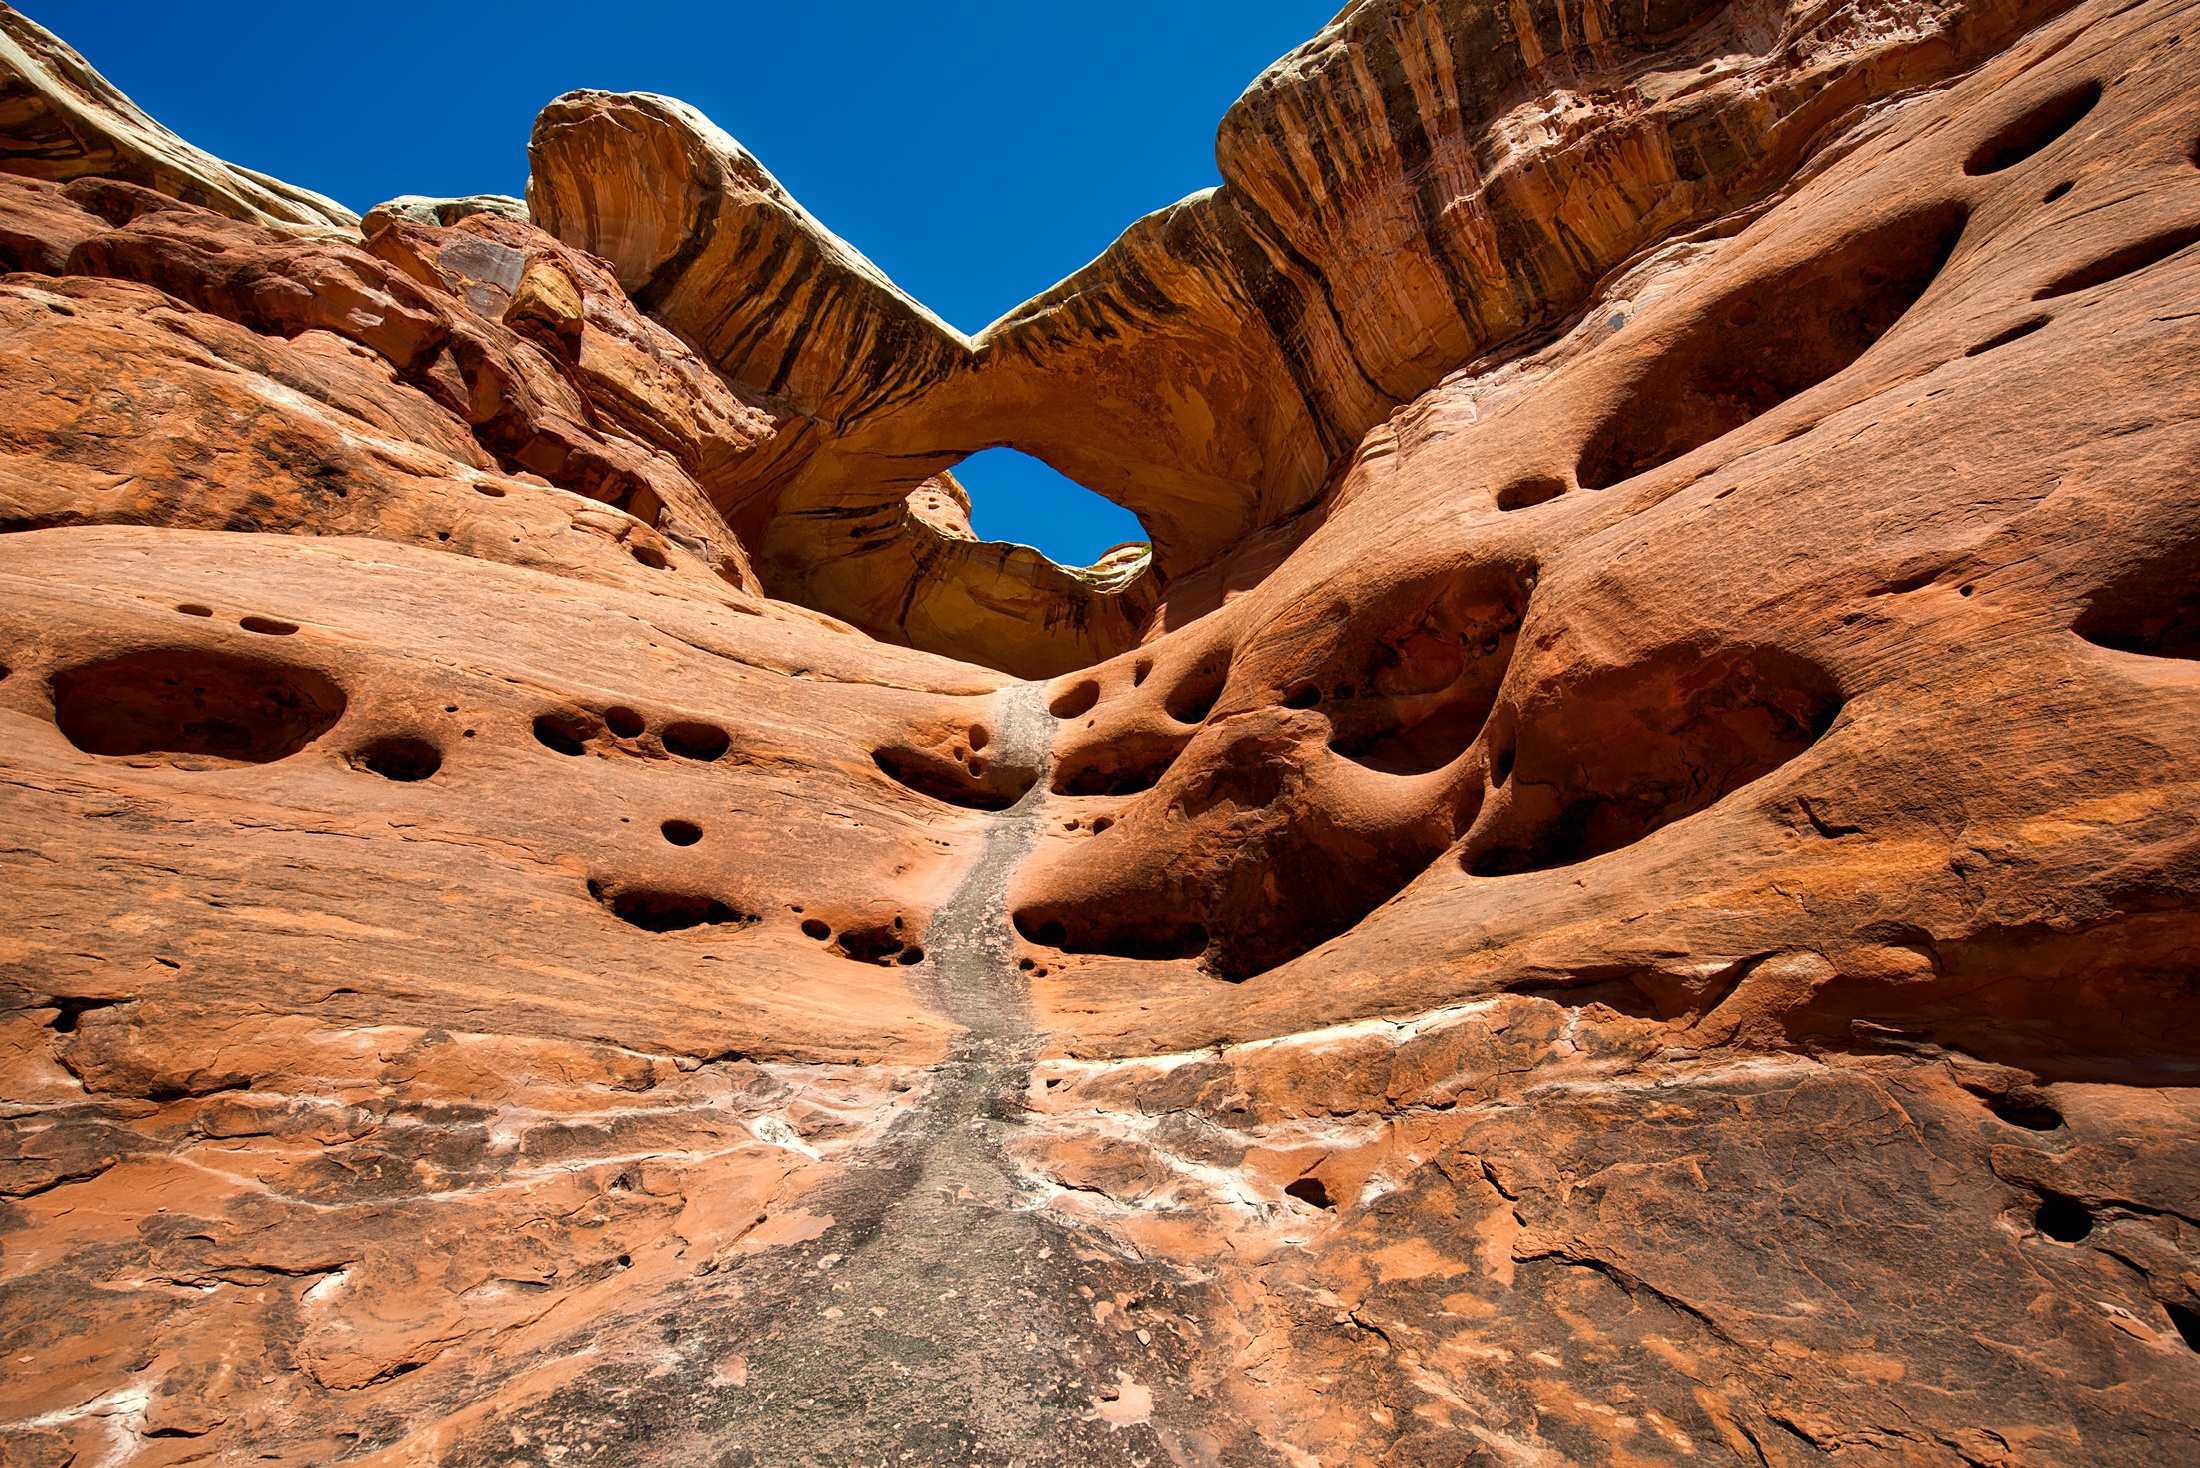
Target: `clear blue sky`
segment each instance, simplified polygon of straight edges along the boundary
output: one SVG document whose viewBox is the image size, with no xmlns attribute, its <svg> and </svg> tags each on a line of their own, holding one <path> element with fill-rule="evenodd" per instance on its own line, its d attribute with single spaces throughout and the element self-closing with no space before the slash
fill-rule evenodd
<svg viewBox="0 0 2200 1468">
<path fill-rule="evenodd" d="M 19 0 L 18 8 L 59 34 L 154 116 L 210 152 L 328 194 L 359 211 L 396 194 L 523 193 L 529 125 L 544 102 L 575 87 L 664 92 L 696 105 L 749 147 L 812 212 L 948 321 L 973 331 L 1088 262 L 1136 217 L 1217 182 L 1212 141 L 1222 112 L 1266 65 L 1318 31 L 1342 0 L 1111 0 L 1095 7 L 1001 0 L 821 4 L 744 0 L 605 3 L 382 0 L 361 7 L 300 0 Z M 1133 517 L 1005 449 L 967 468 L 980 534 L 1033 544 L 1072 564 L 1141 534 Z"/>
</svg>

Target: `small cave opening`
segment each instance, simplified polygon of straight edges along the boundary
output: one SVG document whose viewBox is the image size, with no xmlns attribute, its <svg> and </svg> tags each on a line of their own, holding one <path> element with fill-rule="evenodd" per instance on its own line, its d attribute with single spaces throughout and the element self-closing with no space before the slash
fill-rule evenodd
<svg viewBox="0 0 2200 1468">
<path fill-rule="evenodd" d="M 965 492 L 970 529 L 982 541 L 1020 544 L 1036 549 L 1059 565 L 1080 568 L 1110 566 L 1144 556 L 1151 538 L 1137 516 L 1032 456 L 1008 447 L 993 447 L 971 455 L 953 467 L 951 478 Z"/>
<path fill-rule="evenodd" d="M 660 738 L 666 751 L 678 757 L 704 763 L 714 762 L 723 756 L 730 747 L 731 740 L 728 732 L 715 724 L 690 720 L 671 723 L 663 729 Z"/>
<path fill-rule="evenodd" d="M 167 753 L 211 756 L 245 763 L 270 763 L 295 753 L 336 725 L 348 704 L 342 688 L 320 672 L 304 667 L 198 649 L 172 648 L 130 653 L 55 672 L 51 684 L 57 726 L 75 747 L 94 755 L 121 756 Z"/>
<path fill-rule="evenodd" d="M 1318 1209 L 1333 1211 L 1336 1206 L 1326 1186 L 1320 1178 L 1309 1175 L 1298 1179 L 1287 1185 L 1283 1191 L 1289 1196 Z"/>
<path fill-rule="evenodd" d="M 1830 731 L 1845 703 L 1828 672 L 1782 649 L 1744 645 L 1709 653 L 1694 647 L 1672 647 L 1575 689 L 1565 703 L 1536 711 L 1532 743 L 1522 728 L 1505 742 L 1506 775 L 1534 759 L 1532 782 L 1549 786 L 1555 800 L 1532 816 L 1509 817 L 1470 838 L 1460 857 L 1470 875 L 1492 877 L 1565 866 L 1622 849 L 1669 825 L 1705 810 L 1805 753 Z"/>
<path fill-rule="evenodd" d="M 1932 285 L 1961 237 L 1968 213 L 1959 202 L 1925 207 L 1862 230 L 1778 276 L 1742 285 L 1677 330 L 1655 360 L 1648 360 L 1583 446 L 1575 478 L 1584 489 L 1604 490 L 1688 454 L 1844 371 L 1887 334 Z"/>
<path fill-rule="evenodd" d="M 587 743 L 597 735 L 601 727 L 593 717 L 577 710 L 554 710 L 537 716 L 533 721 L 532 730 L 537 741 L 545 747 L 567 757 L 578 757 L 585 753 Z"/>
<path fill-rule="evenodd" d="M 2034 1221 L 2039 1231 L 2049 1238 L 2064 1243 L 2078 1243 L 2089 1237 L 2095 1225 L 2090 1211 L 2079 1199 L 2059 1194 L 2047 1194 L 2041 1201 L 2036 1211 Z"/>
<path fill-rule="evenodd" d="M 622 921 L 647 932 L 661 934 L 705 926 L 746 925 L 756 920 L 719 899 L 705 894 L 645 886 L 610 886 L 593 880 L 589 884 L 590 895 Z"/>
<path fill-rule="evenodd" d="M 970 809 L 1001 811 L 1013 806 L 1036 784 L 1037 770 L 1019 766 L 995 764 L 974 758 L 956 759 L 923 745 L 912 743 L 881 746 L 873 751 L 872 760 L 881 773 L 901 786 L 932 799 Z"/>
<path fill-rule="evenodd" d="M 2142 557 L 2090 596 L 2071 629 L 2088 643 L 2118 652 L 2191 661 L 2200 659 L 2200 535 L 2172 543 Z"/>
<path fill-rule="evenodd" d="M 2087 290 L 2138 272 L 2180 253 L 2200 240 L 2200 226 L 2187 226 L 2157 233 L 2106 253 L 2061 275 L 2034 293 L 2033 300 L 2047 300 Z"/>
<path fill-rule="evenodd" d="M 2103 90 L 2098 82 L 2089 80 L 2058 93 L 2034 105 L 2006 123 L 1981 142 L 1967 158 L 1962 170 L 1969 176 L 1982 176 L 2004 171 L 2036 155 L 2082 120 L 2097 103 Z"/>
<path fill-rule="evenodd" d="M 349 758 L 354 767 L 395 782 L 410 783 L 428 779 L 440 770 L 443 760 L 442 751 L 427 740 L 408 736 L 392 736 L 375 740 L 355 750 Z"/>
</svg>

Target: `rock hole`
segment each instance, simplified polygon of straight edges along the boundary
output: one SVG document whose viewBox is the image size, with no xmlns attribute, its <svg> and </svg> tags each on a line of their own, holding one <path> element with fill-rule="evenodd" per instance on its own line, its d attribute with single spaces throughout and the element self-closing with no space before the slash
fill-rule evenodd
<svg viewBox="0 0 2200 1468">
<path fill-rule="evenodd" d="M 887 924 L 875 924 L 863 927 L 843 928 L 834 942 L 834 948 L 840 955 L 857 962 L 882 965 L 921 962 L 921 950 L 914 959 L 906 956 L 911 950 L 895 927 Z"/>
<path fill-rule="evenodd" d="M 832 937 L 832 927 L 823 921 L 815 918 L 808 918 L 801 925 L 801 930 L 805 936 L 817 941 L 826 941 Z"/>
<path fill-rule="evenodd" d="M 1296 1180 L 1285 1187 L 1284 1192 L 1289 1196 L 1321 1210 L 1333 1210 L 1335 1205 L 1324 1183 L 1317 1177 L 1307 1176 Z"/>
<path fill-rule="evenodd" d="M 637 562 L 648 568 L 656 570 L 671 570 L 671 562 L 663 552 L 651 545 L 636 542 L 629 544 L 630 553 Z"/>
<path fill-rule="evenodd" d="M 1095 835 L 1101 834 L 1112 827 L 1114 821 L 1112 817 L 1102 816 L 1094 819 L 1091 824 L 1091 832 Z"/>
<path fill-rule="evenodd" d="M 1529 569 L 1519 566 L 1485 565 L 1424 588 L 1376 639 L 1366 656 L 1367 697 L 1331 710 L 1331 750 L 1368 768 L 1401 776 L 1424 774 L 1451 764 L 1473 743 L 1485 723 L 1513 653 L 1516 635 L 1528 601 Z"/>
<path fill-rule="evenodd" d="M 1966 160 L 1962 170 L 1969 176 L 1983 176 L 2006 170 L 2034 156 L 2074 126 L 2094 107 L 2101 95 L 2100 83 L 2087 81 L 2034 105 L 1981 142 Z"/>
<path fill-rule="evenodd" d="M 1826 672 L 1778 648 L 1738 648 L 1707 656 L 1698 649 L 1678 647 L 1571 689 L 1565 702 L 1522 713 L 1514 735 L 1518 776 L 1544 798 L 1515 802 L 1471 835 L 1461 857 L 1473 875 L 1490 876 L 1562 866 L 1616 850 L 1712 805 L 1801 755 L 1829 730 L 1843 703 Z"/>
<path fill-rule="evenodd" d="M 2034 333 L 2049 324 L 2051 317 L 2038 316 L 2012 326 L 1967 349 L 1964 355 L 1968 358 L 1973 358 Z"/>
<path fill-rule="evenodd" d="M 744 924 L 753 921 L 720 900 L 705 895 L 646 887 L 622 887 L 611 890 L 593 881 L 589 884 L 591 894 L 623 922 L 648 932 L 665 933 L 705 926 Z"/>
<path fill-rule="evenodd" d="M 1748 287 L 1746 321 L 1733 308 L 1706 311 L 1676 335 L 1660 358 L 1648 364 L 1585 443 L 1575 479 L 1585 489 L 1601 490 L 1647 472 L 1713 441 L 1849 367 L 1892 327 L 1927 290 L 1959 240 L 1966 216 L 1962 205 L 1948 202 L 1859 233 L 1779 279 Z"/>
<path fill-rule="evenodd" d="M 298 625 L 290 622 L 253 615 L 240 618 L 239 626 L 246 630 L 265 635 L 284 636 L 295 634 L 299 629 Z"/>
<path fill-rule="evenodd" d="M 968 746 L 973 751 L 979 751 L 984 749 L 990 741 L 989 731 L 981 725 L 972 725 L 968 731 Z"/>
<path fill-rule="evenodd" d="M 354 751 L 349 758 L 354 767 L 393 781 L 410 783 L 428 779 L 439 771 L 443 758 L 440 750 L 427 740 L 404 736 L 393 736 L 374 741 Z"/>
<path fill-rule="evenodd" d="M 1554 476 L 1542 475 L 1525 478 L 1509 484 L 1497 492 L 1496 503 L 1501 511 L 1513 511 L 1527 508 L 1553 500 L 1566 492 L 1568 487 L 1564 481 Z"/>
<path fill-rule="evenodd" d="M 2164 1308 L 2177 1332 L 2187 1346 L 2196 1352 L 2200 1352 L 2200 1313 L 2182 1305 L 2165 1302 Z"/>
<path fill-rule="evenodd" d="M 679 721 L 666 726 L 661 733 L 661 741 L 666 751 L 680 757 L 701 762 L 712 762 L 723 756 L 730 747 L 730 735 L 722 728 L 703 721 Z"/>
<path fill-rule="evenodd" d="M 2088 1238 L 2094 1227 L 2090 1211 L 2077 1199 L 2062 1194 L 2047 1194 L 2042 1200 L 2035 1214 L 2035 1225 L 2041 1233 L 2059 1242 L 2076 1243 Z"/>
<path fill-rule="evenodd" d="M 1140 658 L 1134 662 L 1132 681 L 1134 687 L 1141 686 L 1152 671 L 1152 660 L 1148 658 Z"/>
<path fill-rule="evenodd" d="M 1096 953 L 1117 957 L 1157 961 L 1172 961 L 1202 957 L 1207 952 L 1211 937 L 1205 925 L 1176 921 L 1161 913 L 1125 915 L 1098 931 L 1073 940 L 1063 920 L 1025 910 L 1014 915 L 1014 927 L 1028 941 L 1067 952 Z"/>
<path fill-rule="evenodd" d="M 248 763 L 268 763 L 294 754 L 338 723 L 347 704 L 344 692 L 326 676 L 309 669 L 190 649 L 165 649 L 127 654 L 55 673 L 51 683 L 57 726 L 73 745 L 89 754 L 115 756 L 172 753 L 209 756 Z"/>
<path fill-rule="evenodd" d="M 132 1001 L 109 998 L 60 997 L 49 1001 L 59 1011 L 48 1027 L 56 1033 L 71 1034 L 76 1032 L 82 1015 L 91 1011 L 111 1007 Z"/>
<path fill-rule="evenodd" d="M 2021 1086 L 2002 1092 L 1996 1092 L 1976 1087 L 1968 1087 L 1983 1103 L 1992 1114 L 2007 1124 L 2038 1132 L 2048 1132 L 2061 1129 L 2066 1122 L 2044 1093 L 2033 1087 Z"/>
<path fill-rule="evenodd" d="M 1196 725 L 1205 722 L 1226 684 L 1229 668 L 1228 655 L 1211 656 L 1182 679 L 1164 700 L 1164 708 L 1169 717 L 1181 724 Z"/>
<path fill-rule="evenodd" d="M 1577 1009 L 1599 1004 L 1625 1017 L 1644 1020 L 1662 1020 L 1676 1017 L 1664 1013 L 1653 998 L 1637 983 L 1625 976 L 1576 985 L 1536 987 L 1509 991 L 1528 997 L 1544 999 L 1564 1007 Z"/>
<path fill-rule="evenodd" d="M 2072 629 L 2087 641 L 2110 650 L 2155 657 L 2200 660 L 2200 535 L 2131 567 L 2114 581 L 2094 593 Z"/>
<path fill-rule="evenodd" d="M 508 491 L 500 486 L 484 482 L 477 481 L 474 485 L 476 492 L 485 496 L 501 498 L 507 496 Z"/>
<path fill-rule="evenodd" d="M 896 962 L 903 966 L 913 966 L 923 962 L 925 956 L 922 947 L 911 946 L 903 950 L 896 958 Z"/>
<path fill-rule="evenodd" d="M 598 726 L 592 718 L 574 711 L 559 710 L 539 715 L 533 722 L 534 737 L 544 746 L 565 756 L 578 756 L 584 754 L 586 744 L 598 733 Z"/>
<path fill-rule="evenodd" d="M 1283 706 L 1288 709 L 1303 710 L 1315 708 L 1320 704 L 1322 695 L 1319 686 L 1309 684 L 1298 687 L 1287 694 L 1283 700 Z"/>
<path fill-rule="evenodd" d="M 1079 682 L 1055 696 L 1049 703 L 1049 714 L 1060 720 L 1069 720 L 1082 716 L 1096 705 L 1100 695 L 1100 688 L 1096 681 L 1088 679 Z"/>
<path fill-rule="evenodd" d="M 1057 794 L 1075 796 L 1128 796 L 1151 790 L 1167 772 L 1187 741 L 1183 738 L 1134 733 L 1070 752 L 1057 762 L 1050 788 Z"/>
<path fill-rule="evenodd" d="M 681 819 L 668 819 L 661 824 L 660 831 L 666 841 L 678 847 L 687 847 L 695 845 L 702 839 L 703 830 L 697 823 Z"/>
<path fill-rule="evenodd" d="M 2071 181 L 2066 180 L 2049 189 L 2041 198 L 2042 205 L 2051 204 L 2059 200 L 2068 194 L 2074 185 Z"/>
<path fill-rule="evenodd" d="M 930 750 L 914 745 L 892 745 L 873 750 L 872 759 L 879 770 L 895 782 L 932 799 L 967 808 L 992 811 L 1004 810 L 1016 804 L 1036 782 L 1037 770 L 994 765 L 975 760 L 968 766 Z"/>
<path fill-rule="evenodd" d="M 2055 280 L 2035 293 L 2033 300 L 2046 300 L 2086 290 L 2147 268 L 2182 251 L 2200 239 L 2200 226 L 2188 226 L 2159 233 L 2110 253 Z"/>
<path fill-rule="evenodd" d="M 606 725 L 615 736 L 626 739 L 639 737 L 646 729 L 646 722 L 638 712 L 622 705 L 604 710 L 602 717 Z"/>
<path fill-rule="evenodd" d="M 177 605 L 174 610 L 183 614 L 198 617 L 210 617 L 214 614 L 212 608 L 199 603 L 185 603 Z"/>
</svg>

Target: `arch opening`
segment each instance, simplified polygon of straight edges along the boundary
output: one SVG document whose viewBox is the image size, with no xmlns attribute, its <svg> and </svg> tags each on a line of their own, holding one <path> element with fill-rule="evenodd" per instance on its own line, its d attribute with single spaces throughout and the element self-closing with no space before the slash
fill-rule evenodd
<svg viewBox="0 0 2200 1468">
<path fill-rule="evenodd" d="M 1094 567 L 1145 552 L 1151 537 L 1136 515 L 1057 471 L 1039 459 L 1010 448 L 995 447 L 971 455 L 953 467 L 953 476 L 968 494 L 971 529 L 981 541 L 1018 543 L 1037 549 L 1059 565 L 1076 568 Z"/>
</svg>

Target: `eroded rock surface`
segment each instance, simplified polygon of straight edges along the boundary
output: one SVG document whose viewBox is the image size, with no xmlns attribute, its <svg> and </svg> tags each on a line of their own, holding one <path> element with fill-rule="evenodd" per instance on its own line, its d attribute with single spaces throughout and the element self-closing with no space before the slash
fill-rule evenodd
<svg viewBox="0 0 2200 1468">
<path fill-rule="evenodd" d="M 0 171 L 0 1247 L 0 1462 L 30 1464 L 1266 1464 L 2184 1465 L 2200 1453 L 2200 694 L 2193 342 L 2200 295 L 2200 72 L 2189 5 L 1496 9 L 1367 0 L 1262 77 L 1223 123 L 1224 189 L 1142 222 L 1087 272 L 966 341 L 816 226 L 739 145 L 670 100 L 574 93 L 543 114 L 530 204 L 393 200 L 355 232 L 257 216 L 120 155 Z M 1145 515 L 1155 554 L 1076 572 L 972 538 L 953 462 L 995 441 L 1039 451 Z M 72 62 L 50 37 L 15 94 L 47 97 Z M 0 115 L 0 142 L 46 135 L 46 102 Z"/>
</svg>

